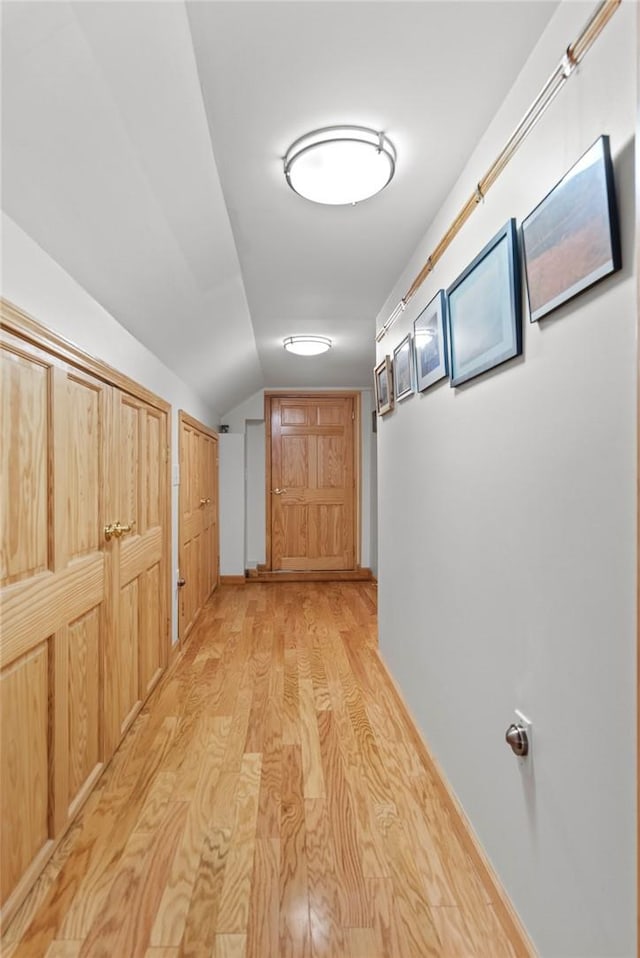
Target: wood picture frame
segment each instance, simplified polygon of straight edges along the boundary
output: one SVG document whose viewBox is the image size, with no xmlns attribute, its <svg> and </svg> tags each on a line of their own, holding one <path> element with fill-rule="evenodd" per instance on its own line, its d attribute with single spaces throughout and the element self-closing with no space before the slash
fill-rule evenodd
<svg viewBox="0 0 640 958">
<path fill-rule="evenodd" d="M 393 376 L 395 401 L 401 401 L 407 398 L 415 392 L 415 370 L 413 352 L 413 336 L 409 332 L 393 350 Z"/>
<path fill-rule="evenodd" d="M 384 416 L 392 410 L 394 405 L 393 369 L 390 357 L 387 354 L 382 361 L 374 368 L 374 382 L 376 405 L 376 411 L 379 416 Z"/>
<path fill-rule="evenodd" d="M 457 386 L 509 360 L 522 353 L 522 303 L 516 227 L 515 219 L 511 219 L 496 234 L 447 290 L 447 317 L 450 357 L 450 381 L 452 386 Z"/>
<path fill-rule="evenodd" d="M 414 322 L 414 352 L 416 385 L 417 391 L 422 392 L 449 375 L 448 341 L 446 319 L 446 296 L 444 290 L 440 290 L 422 311 Z"/>
<path fill-rule="evenodd" d="M 526 218 L 521 226 L 530 321 L 536 322 L 588 288 L 621 268 L 621 249 L 609 136 L 603 135 L 592 145 Z"/>
</svg>

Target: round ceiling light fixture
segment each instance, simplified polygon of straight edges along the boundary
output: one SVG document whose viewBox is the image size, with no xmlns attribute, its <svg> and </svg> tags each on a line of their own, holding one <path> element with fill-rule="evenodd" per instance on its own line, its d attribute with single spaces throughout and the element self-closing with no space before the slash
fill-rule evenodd
<svg viewBox="0 0 640 958">
<path fill-rule="evenodd" d="M 283 340 L 283 345 L 286 350 L 295 354 L 305 356 L 311 356 L 320 354 L 330 349 L 332 345 L 331 339 L 322 336 L 308 335 L 297 335 L 288 337 Z"/>
<path fill-rule="evenodd" d="M 335 126 L 319 129 L 297 139 L 289 148 L 284 158 L 284 171 L 288 184 L 298 194 L 314 202 L 331 205 L 353 205 L 376 194 L 386 187 L 394 175 L 396 163 L 396 151 L 391 141 L 383 133 L 366 127 L 354 126 Z"/>
</svg>

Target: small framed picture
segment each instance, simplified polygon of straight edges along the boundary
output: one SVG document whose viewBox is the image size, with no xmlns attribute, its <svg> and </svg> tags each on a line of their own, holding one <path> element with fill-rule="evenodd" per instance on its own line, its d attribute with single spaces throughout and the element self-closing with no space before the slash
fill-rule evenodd
<svg viewBox="0 0 640 958">
<path fill-rule="evenodd" d="M 414 322 L 414 346 L 417 390 L 423 391 L 449 375 L 448 360 L 446 314 L 446 299 L 444 290 L 440 290 L 420 314 Z"/>
<path fill-rule="evenodd" d="M 413 339 L 411 334 L 409 333 L 394 350 L 393 357 L 394 384 L 395 386 L 395 399 L 398 401 L 408 397 L 415 391 L 414 376 L 413 347 Z"/>
<path fill-rule="evenodd" d="M 608 136 L 601 136 L 522 223 L 525 268 L 531 322 L 535 322 L 598 281 L 621 268 L 621 253 L 612 161 Z"/>
<path fill-rule="evenodd" d="M 375 367 L 374 374 L 376 409 L 378 415 L 382 416 L 389 412 L 393 409 L 394 402 L 393 383 L 393 373 L 391 360 L 388 355 Z"/>
<path fill-rule="evenodd" d="M 447 290 L 447 308 L 450 351 L 450 380 L 453 387 L 481 374 L 522 353 L 522 303 L 515 220 L 510 219 Z"/>
</svg>

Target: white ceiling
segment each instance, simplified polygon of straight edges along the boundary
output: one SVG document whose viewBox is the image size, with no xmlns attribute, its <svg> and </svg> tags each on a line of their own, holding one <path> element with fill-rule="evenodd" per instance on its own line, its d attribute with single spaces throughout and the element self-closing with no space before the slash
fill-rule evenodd
<svg viewBox="0 0 640 958">
<path fill-rule="evenodd" d="M 2 203 L 4 210 L 113 315 L 221 413 L 263 386 L 369 386 L 374 358 L 374 320 L 391 287 L 558 4 L 557 0 L 382 2 L 240 2 L 105 2 L 2 2 Z M 281 158 L 292 140 L 312 129 L 342 122 L 383 128 L 398 150 L 397 176 L 383 193 L 355 207 L 321 207 L 293 194 L 284 181 Z M 311 359 L 285 354 L 281 338 L 302 331 L 332 336 L 335 345 L 328 355 Z"/>
</svg>

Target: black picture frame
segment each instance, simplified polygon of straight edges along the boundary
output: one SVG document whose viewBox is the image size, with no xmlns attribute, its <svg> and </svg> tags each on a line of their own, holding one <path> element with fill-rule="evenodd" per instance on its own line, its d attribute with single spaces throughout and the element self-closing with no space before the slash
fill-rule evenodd
<svg viewBox="0 0 640 958">
<path fill-rule="evenodd" d="M 522 353 L 522 303 L 516 220 L 511 218 L 494 236 L 447 290 L 447 316 L 451 386 L 457 386 L 505 362 Z"/>
<path fill-rule="evenodd" d="M 414 360 L 413 355 L 413 337 L 409 332 L 393 350 L 393 376 L 395 401 L 401 401 L 407 398 L 415 392 Z"/>
<path fill-rule="evenodd" d="M 536 322 L 596 283 L 620 269 L 622 265 L 619 224 L 615 195 L 614 175 L 608 135 L 602 135 L 582 156 L 525 219 L 521 225 L 530 322 Z"/>
<path fill-rule="evenodd" d="M 414 349 L 416 388 L 420 393 L 449 375 L 448 339 L 446 317 L 446 296 L 444 290 L 440 290 L 431 300 L 414 321 Z"/>
</svg>

